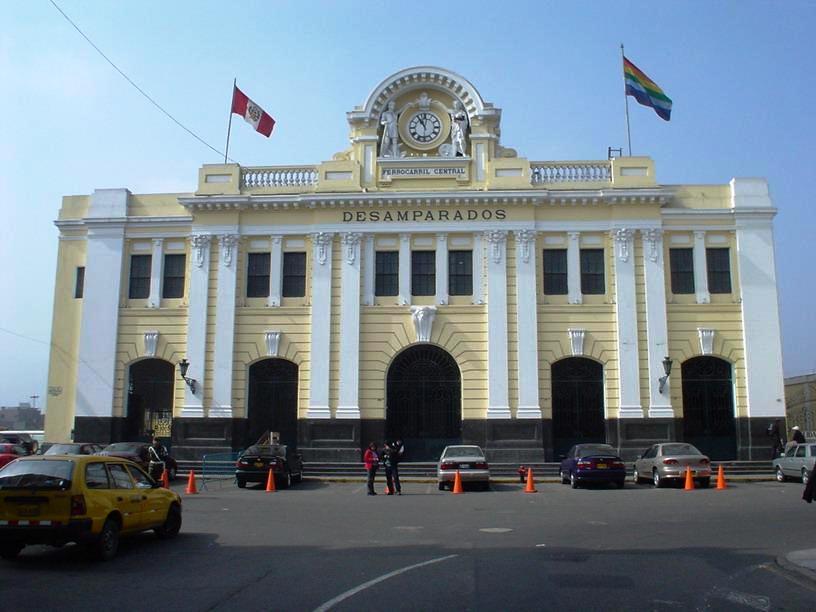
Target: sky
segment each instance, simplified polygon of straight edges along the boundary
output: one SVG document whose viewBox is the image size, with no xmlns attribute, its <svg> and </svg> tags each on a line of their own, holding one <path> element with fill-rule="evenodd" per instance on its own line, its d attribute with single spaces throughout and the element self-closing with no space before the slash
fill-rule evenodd
<svg viewBox="0 0 816 612">
<path fill-rule="evenodd" d="M 54 0 L 120 69 L 181 123 L 222 154 L 216 153 L 179 127 L 142 96 L 91 47 L 48 0 L 0 3 L 0 293 L 0 405 L 14 405 L 38 394 L 37 406 L 45 401 L 58 234 L 54 225 L 63 195 L 90 194 L 94 189 L 125 187 L 136 193 L 192 192 L 201 164 L 223 162 L 232 80 L 278 121 L 270 140 L 239 120 L 233 123 L 229 156 L 242 165 L 279 165 L 323 162 L 348 146 L 347 115 L 384 78 L 405 67 L 420 65 L 442 66 L 467 78 L 487 101 L 502 109 L 502 145 L 533 161 L 606 159 L 608 146 L 625 147 L 626 135 L 620 44 L 625 44 L 626 54 L 674 100 L 671 122 L 662 121 L 648 108 L 629 101 L 633 154 L 653 157 L 660 184 L 724 184 L 734 177 L 766 177 L 779 213 L 774 222 L 785 376 L 816 372 L 813 254 L 814 131 L 816 1 L 554 2 L 310 2 L 239 2 L 141 0 L 137 2 Z"/>
</svg>

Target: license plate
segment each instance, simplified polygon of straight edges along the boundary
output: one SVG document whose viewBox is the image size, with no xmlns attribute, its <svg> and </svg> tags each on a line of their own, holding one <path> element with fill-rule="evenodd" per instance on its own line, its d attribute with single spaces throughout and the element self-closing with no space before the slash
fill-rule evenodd
<svg viewBox="0 0 816 612">
<path fill-rule="evenodd" d="M 257 462 L 254 464 L 256 468 L 260 468 L 264 466 L 264 463 L 262 462 Z"/>
<path fill-rule="evenodd" d="M 462 469 L 468 469 L 470 468 L 470 464 L 465 463 L 463 464 L 459 464 L 459 468 Z"/>
<path fill-rule="evenodd" d="M 608 465 L 604 463 L 600 463 L 596 465 L 597 469 L 607 469 L 608 467 Z"/>
<path fill-rule="evenodd" d="M 23 517 L 30 517 L 39 516 L 40 512 L 40 507 L 33 505 L 26 505 L 22 506 L 18 506 L 17 511 L 18 516 Z"/>
</svg>

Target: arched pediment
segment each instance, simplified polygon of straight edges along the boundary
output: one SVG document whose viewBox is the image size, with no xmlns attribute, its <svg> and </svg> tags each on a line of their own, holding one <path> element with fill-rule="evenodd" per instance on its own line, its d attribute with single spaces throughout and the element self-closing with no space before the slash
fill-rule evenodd
<svg viewBox="0 0 816 612">
<path fill-rule="evenodd" d="M 421 89 L 442 91 L 461 101 L 471 120 L 478 117 L 500 117 L 501 110 L 496 108 L 490 103 L 486 103 L 473 85 L 465 78 L 446 69 L 430 66 L 418 66 L 404 69 L 384 79 L 371 91 L 363 105 L 348 114 L 348 122 L 365 124 L 377 120 L 389 100 L 408 91 Z"/>
</svg>

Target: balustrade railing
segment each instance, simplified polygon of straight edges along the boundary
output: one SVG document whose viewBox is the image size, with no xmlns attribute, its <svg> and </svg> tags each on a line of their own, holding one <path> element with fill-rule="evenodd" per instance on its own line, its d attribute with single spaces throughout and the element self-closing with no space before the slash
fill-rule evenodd
<svg viewBox="0 0 816 612">
<path fill-rule="evenodd" d="M 607 161 L 588 161 L 584 162 L 531 162 L 531 181 L 533 185 L 541 185 L 555 183 L 607 182 L 611 182 L 611 163 Z"/>
<path fill-rule="evenodd" d="M 241 188 L 251 189 L 256 188 L 294 188 L 305 189 L 317 185 L 318 178 L 317 166 L 294 166 L 292 167 L 251 167 L 241 168 Z"/>
</svg>

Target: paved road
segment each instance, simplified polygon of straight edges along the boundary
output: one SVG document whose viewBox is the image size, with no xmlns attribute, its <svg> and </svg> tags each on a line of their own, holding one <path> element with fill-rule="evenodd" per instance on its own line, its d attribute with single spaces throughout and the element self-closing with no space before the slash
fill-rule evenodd
<svg viewBox="0 0 816 612">
<path fill-rule="evenodd" d="M 118 558 L 106 565 L 89 561 L 78 547 L 26 549 L 16 562 L 0 565 L 0 604 L 3 610 L 208 610 L 542 610 L 815 610 L 816 585 L 777 566 L 775 558 L 791 550 L 816 547 L 815 508 L 800 501 L 801 484 L 768 482 L 737 484 L 725 491 L 664 489 L 629 485 L 623 490 L 607 489 L 575 490 L 555 484 L 540 485 L 538 494 L 522 494 L 520 485 L 497 485 L 492 492 L 440 493 L 430 484 L 407 484 L 404 496 L 365 496 L 363 484 L 306 483 L 270 495 L 258 489 L 214 488 L 198 496 L 185 496 L 183 533 L 174 541 L 161 542 L 148 533 L 124 544 Z"/>
</svg>

